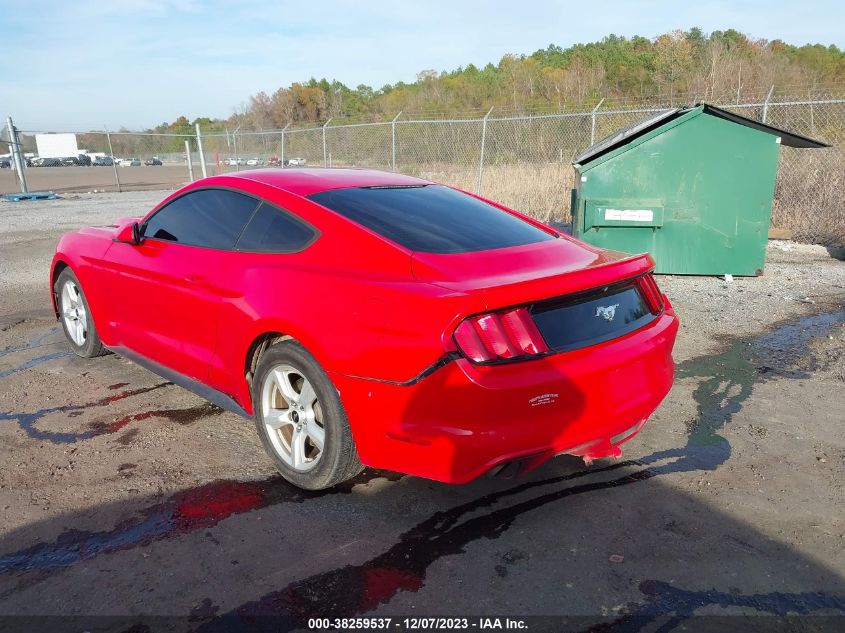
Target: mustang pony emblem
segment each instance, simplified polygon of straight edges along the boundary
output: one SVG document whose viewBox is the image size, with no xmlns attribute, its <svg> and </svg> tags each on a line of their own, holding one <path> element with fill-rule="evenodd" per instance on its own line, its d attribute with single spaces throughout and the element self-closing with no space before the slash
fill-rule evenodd
<svg viewBox="0 0 845 633">
<path fill-rule="evenodd" d="M 596 307 L 595 317 L 601 317 L 609 322 L 613 320 L 615 316 L 615 312 L 619 304 L 615 304 L 608 306 L 600 306 Z"/>
</svg>

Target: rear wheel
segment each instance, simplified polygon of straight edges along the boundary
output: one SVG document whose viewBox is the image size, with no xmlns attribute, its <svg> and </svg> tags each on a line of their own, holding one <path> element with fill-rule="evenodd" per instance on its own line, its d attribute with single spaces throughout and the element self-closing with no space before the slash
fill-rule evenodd
<svg viewBox="0 0 845 633">
<path fill-rule="evenodd" d="M 336 389 L 320 365 L 301 345 L 291 340 L 285 340 L 270 347 L 261 355 L 253 382 L 253 399 L 257 429 L 267 452 L 279 472 L 289 481 L 298 487 L 314 490 L 329 488 L 358 474 L 362 469 L 343 407 Z"/>
<path fill-rule="evenodd" d="M 74 353 L 82 357 L 89 358 L 104 355 L 108 352 L 101 342 L 95 328 L 89 305 L 78 280 L 70 268 L 65 268 L 58 277 L 54 287 L 61 324 L 70 347 Z"/>
</svg>

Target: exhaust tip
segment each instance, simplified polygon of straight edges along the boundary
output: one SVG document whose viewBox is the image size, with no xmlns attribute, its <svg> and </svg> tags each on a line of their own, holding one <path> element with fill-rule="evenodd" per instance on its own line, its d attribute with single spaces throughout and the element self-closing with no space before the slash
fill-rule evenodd
<svg viewBox="0 0 845 633">
<path fill-rule="evenodd" d="M 528 464 L 537 456 L 529 456 L 504 462 L 493 467 L 487 472 L 487 476 L 491 478 L 502 479 L 513 479 L 517 477 L 525 471 Z"/>
</svg>

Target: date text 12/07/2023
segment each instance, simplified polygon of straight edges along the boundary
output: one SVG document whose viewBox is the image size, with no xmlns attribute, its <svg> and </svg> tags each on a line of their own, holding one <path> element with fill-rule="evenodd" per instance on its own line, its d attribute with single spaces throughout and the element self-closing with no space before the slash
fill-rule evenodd
<svg viewBox="0 0 845 633">
<path fill-rule="evenodd" d="M 447 630 L 516 630 L 527 629 L 528 625 L 523 619 L 502 617 L 481 617 L 475 618 L 453 617 L 416 617 L 395 618 L 389 617 L 377 618 L 312 618 L 308 620 L 308 629 L 313 631 L 330 630 L 390 630 L 409 631 L 426 630 L 430 631 Z"/>
</svg>

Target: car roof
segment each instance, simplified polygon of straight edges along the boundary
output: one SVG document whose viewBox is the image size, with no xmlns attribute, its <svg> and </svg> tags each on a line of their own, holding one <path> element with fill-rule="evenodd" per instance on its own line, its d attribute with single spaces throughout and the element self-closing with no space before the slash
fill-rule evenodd
<svg viewBox="0 0 845 633">
<path fill-rule="evenodd" d="M 297 195 L 304 196 L 327 190 L 354 187 L 392 186 L 408 186 L 432 184 L 428 181 L 397 173 L 368 169 L 342 168 L 266 168 L 226 174 L 227 178 L 243 179 L 266 184 Z"/>
</svg>

